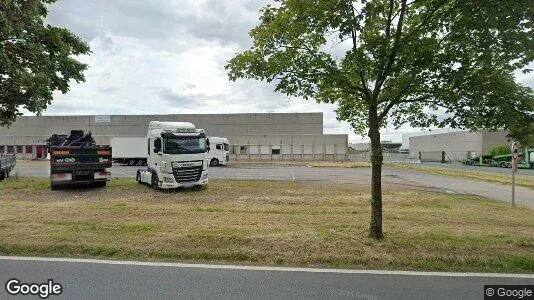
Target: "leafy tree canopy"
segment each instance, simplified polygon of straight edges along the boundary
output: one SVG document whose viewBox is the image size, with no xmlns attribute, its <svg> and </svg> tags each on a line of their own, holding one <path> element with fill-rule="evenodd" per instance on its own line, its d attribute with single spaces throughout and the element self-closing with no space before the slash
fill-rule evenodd
<svg viewBox="0 0 534 300">
<path fill-rule="evenodd" d="M 512 72 L 519 69 L 528 73 L 527 64 L 534 60 L 534 3 L 530 0 L 503 1 L 495 0 L 472 1 L 456 0 L 414 0 L 410 1 L 388 0 L 366 1 L 328 0 L 281 0 L 262 9 L 260 24 L 250 32 L 254 45 L 234 58 L 227 65 L 230 79 L 247 78 L 276 82 L 276 90 L 286 94 L 339 105 L 338 115 L 340 119 L 350 122 L 356 131 L 362 133 L 369 128 L 369 108 L 376 106 L 378 119 L 381 126 L 388 124 L 399 126 L 406 122 L 416 127 L 447 126 L 472 129 L 496 129 L 508 127 L 508 117 L 523 118 L 532 114 L 533 90 L 516 84 Z"/>
<path fill-rule="evenodd" d="M 52 92 L 56 90 L 66 93 L 69 89 L 70 80 L 78 82 L 84 81 L 83 71 L 87 68 L 86 64 L 80 63 L 74 56 L 90 53 L 89 46 L 67 29 L 55 27 L 44 23 L 48 6 L 57 0 L 0 0 L 0 125 L 8 125 L 14 121 L 21 108 L 40 114 L 51 102 L 53 97 Z"/>
<path fill-rule="evenodd" d="M 254 42 L 252 47 L 236 55 L 226 66 L 230 79 L 249 78 L 275 83 L 277 91 L 290 95 L 338 105 L 338 118 L 349 122 L 358 134 L 368 132 L 372 147 L 371 218 L 370 235 L 374 238 L 382 238 L 382 216 L 380 128 L 389 125 L 399 126 L 407 122 L 415 127 L 448 126 L 475 130 L 508 128 L 512 122 L 517 129 L 533 117 L 532 105 L 533 90 L 516 84 L 513 73 L 518 70 L 529 72 L 526 66 L 534 60 L 534 2 L 530 0 L 476 0 L 275 0 L 274 5 L 268 5 L 262 9 L 259 24 L 249 32 Z"/>
<path fill-rule="evenodd" d="M 511 146 L 506 144 L 497 144 L 495 145 L 494 145 L 488 149 L 486 151 L 485 155 L 496 156 L 502 155 L 506 155 L 511 153 Z"/>
</svg>

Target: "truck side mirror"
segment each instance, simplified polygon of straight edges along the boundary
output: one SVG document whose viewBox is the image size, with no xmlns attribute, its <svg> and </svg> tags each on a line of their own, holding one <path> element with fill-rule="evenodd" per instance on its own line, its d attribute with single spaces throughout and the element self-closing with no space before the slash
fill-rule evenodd
<svg viewBox="0 0 534 300">
<path fill-rule="evenodd" d="M 206 148 L 207 152 L 210 152 L 210 146 L 207 146 Z"/>
</svg>

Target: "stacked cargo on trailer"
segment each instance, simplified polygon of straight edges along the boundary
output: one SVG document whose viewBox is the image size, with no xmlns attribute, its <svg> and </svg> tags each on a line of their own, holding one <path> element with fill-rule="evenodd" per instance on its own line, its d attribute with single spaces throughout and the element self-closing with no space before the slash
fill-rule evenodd
<svg viewBox="0 0 534 300">
<path fill-rule="evenodd" d="M 108 145 L 96 145 L 90 133 L 85 133 L 80 130 L 72 130 L 69 135 L 59 135 L 55 134 L 46 142 L 50 153 L 50 172 L 51 188 L 56 189 L 61 186 L 77 184 L 88 184 L 98 187 L 105 187 L 110 178 L 111 173 L 106 169 L 112 167 L 112 148 Z"/>
</svg>

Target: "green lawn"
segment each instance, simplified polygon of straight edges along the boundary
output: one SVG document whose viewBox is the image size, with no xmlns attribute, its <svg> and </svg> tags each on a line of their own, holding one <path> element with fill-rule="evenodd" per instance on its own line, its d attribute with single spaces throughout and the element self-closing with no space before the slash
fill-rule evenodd
<svg viewBox="0 0 534 300">
<path fill-rule="evenodd" d="M 368 187 L 312 182 L 213 180 L 203 190 L 155 191 L 130 179 L 115 179 L 104 189 L 50 191 L 47 179 L 11 178 L 0 183 L 0 255 L 83 257 L 159 261 L 215 262 L 219 263 L 377 269 L 501 272 L 534 273 L 534 210 L 522 207 L 513 209 L 506 203 L 473 196 L 393 189 L 384 191 L 384 222 L 385 238 L 379 242 L 367 237 L 370 209 Z"/>
</svg>

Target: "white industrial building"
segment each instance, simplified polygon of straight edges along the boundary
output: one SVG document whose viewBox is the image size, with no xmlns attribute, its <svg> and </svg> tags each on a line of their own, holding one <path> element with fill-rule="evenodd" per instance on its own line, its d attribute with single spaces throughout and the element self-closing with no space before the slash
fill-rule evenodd
<svg viewBox="0 0 534 300">
<path fill-rule="evenodd" d="M 478 154 L 482 153 L 495 144 L 504 144 L 508 143 L 507 133 L 504 131 L 491 132 L 485 131 L 478 132 L 459 131 L 453 132 L 434 134 L 427 134 L 419 136 L 409 136 L 409 146 L 410 154 L 414 157 L 425 155 L 429 158 L 441 159 L 442 152 L 445 152 L 448 160 L 456 161 L 464 159 L 471 154 Z"/>
<path fill-rule="evenodd" d="M 53 134 L 66 134 L 71 130 L 91 131 L 97 143 L 109 145 L 112 137 L 141 137 L 146 136 L 149 121 L 162 121 L 191 122 L 199 128 L 205 129 L 208 135 L 215 136 L 228 137 L 231 146 L 230 151 L 231 159 L 238 160 L 347 160 L 348 134 L 323 134 L 323 113 L 247 113 L 245 114 L 183 114 L 161 115 L 97 115 L 75 116 L 20 116 L 10 128 L 0 127 L 0 152 L 16 153 L 19 158 L 41 158 L 46 156 L 45 144 L 47 139 Z"/>
</svg>

